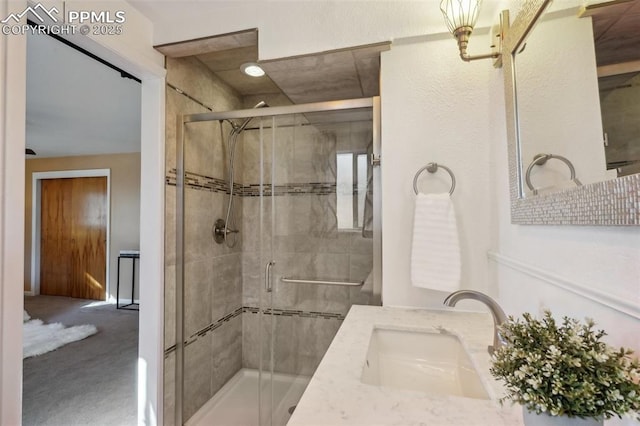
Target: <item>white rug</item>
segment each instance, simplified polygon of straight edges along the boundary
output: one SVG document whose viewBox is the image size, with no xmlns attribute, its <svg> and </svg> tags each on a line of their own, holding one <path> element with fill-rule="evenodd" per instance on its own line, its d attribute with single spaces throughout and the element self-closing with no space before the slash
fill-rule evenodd
<svg viewBox="0 0 640 426">
<path fill-rule="evenodd" d="M 74 326 L 66 328 L 61 323 L 44 324 L 40 319 L 35 319 L 29 321 L 23 322 L 23 359 L 29 357 L 43 354 L 54 350 L 69 343 L 83 339 L 96 333 L 98 329 L 93 325 L 84 325 Z M 25 319 L 28 315 L 25 310 Z"/>
</svg>

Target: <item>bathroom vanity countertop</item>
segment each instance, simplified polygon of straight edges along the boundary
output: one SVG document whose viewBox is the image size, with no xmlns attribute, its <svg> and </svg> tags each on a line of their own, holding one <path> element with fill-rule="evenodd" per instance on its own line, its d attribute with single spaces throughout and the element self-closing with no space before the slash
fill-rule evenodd
<svg viewBox="0 0 640 426">
<path fill-rule="evenodd" d="M 521 407 L 507 404 L 502 408 L 497 399 L 502 395 L 502 386 L 489 374 L 490 358 L 486 348 L 493 341 L 493 321 L 490 314 L 467 312 L 457 309 L 425 310 L 353 305 L 350 310 L 291 417 L 288 426 L 380 425 L 477 426 L 515 426 L 522 425 Z M 377 327 L 406 330 L 438 332 L 441 328 L 456 335 L 461 339 L 478 371 L 491 400 L 485 400 L 401 390 L 365 384 L 360 381 L 372 332 Z"/>
</svg>

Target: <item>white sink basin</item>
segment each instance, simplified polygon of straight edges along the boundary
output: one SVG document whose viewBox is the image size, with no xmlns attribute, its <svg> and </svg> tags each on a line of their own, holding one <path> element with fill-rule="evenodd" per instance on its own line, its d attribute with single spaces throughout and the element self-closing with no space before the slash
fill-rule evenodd
<svg viewBox="0 0 640 426">
<path fill-rule="evenodd" d="M 368 384 L 417 391 L 481 399 L 490 399 L 480 379 L 459 339 L 455 335 L 433 332 L 375 328 L 372 334 L 368 349 L 366 361 L 361 377 L 362 382 Z"/>
</svg>

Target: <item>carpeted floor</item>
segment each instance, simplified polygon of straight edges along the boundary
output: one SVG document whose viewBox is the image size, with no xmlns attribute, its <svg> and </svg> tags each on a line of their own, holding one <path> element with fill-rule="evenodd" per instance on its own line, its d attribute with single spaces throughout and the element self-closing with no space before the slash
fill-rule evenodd
<svg viewBox="0 0 640 426">
<path fill-rule="evenodd" d="M 83 340 L 71 343 L 51 352 L 23 360 L 23 426 L 71 426 L 76 425 L 99 426 L 103 425 L 116 426 L 136 425 L 137 396 L 136 389 L 136 373 L 138 341 L 138 311 L 116 310 L 115 305 L 95 303 L 98 306 L 87 306 L 97 301 L 51 296 L 25 297 L 25 308 L 32 318 L 42 320 L 47 323 L 60 322 L 66 326 L 85 324 L 94 324 L 98 329 L 98 333 Z"/>
</svg>

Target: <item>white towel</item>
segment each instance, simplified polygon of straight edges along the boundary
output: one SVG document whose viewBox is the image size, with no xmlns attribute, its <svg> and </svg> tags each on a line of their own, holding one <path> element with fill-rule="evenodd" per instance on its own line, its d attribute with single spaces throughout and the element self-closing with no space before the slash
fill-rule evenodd
<svg viewBox="0 0 640 426">
<path fill-rule="evenodd" d="M 411 277 L 413 286 L 443 291 L 454 291 L 460 289 L 461 262 L 457 228 L 454 207 L 449 194 L 423 194 L 419 193 L 416 198 L 411 259 Z"/>
</svg>

